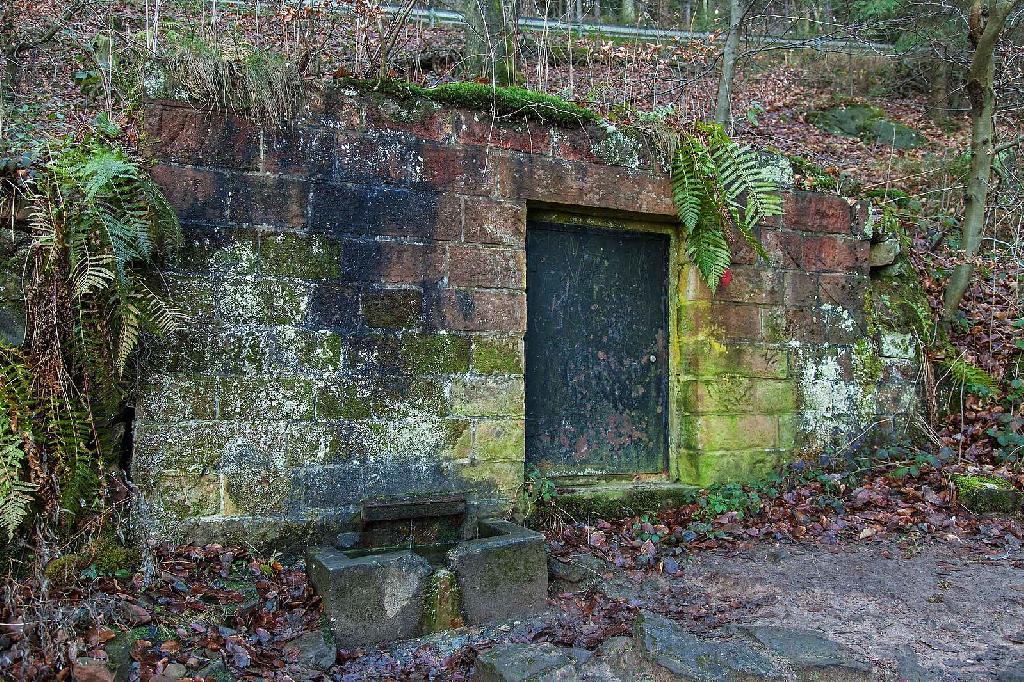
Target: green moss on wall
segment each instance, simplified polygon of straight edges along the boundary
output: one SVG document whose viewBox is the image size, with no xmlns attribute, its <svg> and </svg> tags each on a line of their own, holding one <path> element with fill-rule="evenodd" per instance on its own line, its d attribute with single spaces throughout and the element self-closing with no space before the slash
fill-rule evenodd
<svg viewBox="0 0 1024 682">
<path fill-rule="evenodd" d="M 582 122 L 597 122 L 600 118 L 597 113 L 558 97 L 517 87 L 493 87 L 488 84 L 472 82 L 449 83 L 430 88 L 426 88 L 407 82 L 345 79 L 340 83 L 362 93 L 383 95 L 401 100 L 411 100 L 424 99 L 455 108 L 492 112 L 506 118 L 532 119 L 564 126 L 577 126 Z"/>
<path fill-rule="evenodd" d="M 479 337 L 474 339 L 472 350 L 472 371 L 482 374 L 523 374 L 523 362 L 522 343 L 519 338 L 501 338 Z"/>
</svg>

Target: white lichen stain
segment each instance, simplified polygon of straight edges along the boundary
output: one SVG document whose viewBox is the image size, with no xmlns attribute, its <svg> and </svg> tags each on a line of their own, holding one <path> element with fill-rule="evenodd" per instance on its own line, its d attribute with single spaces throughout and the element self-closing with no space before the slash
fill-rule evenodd
<svg viewBox="0 0 1024 682">
<path fill-rule="evenodd" d="M 840 306 L 826 303 L 821 305 L 822 323 L 828 328 L 840 328 L 845 331 L 852 331 L 856 328 L 857 322 L 848 310 Z"/>
<path fill-rule="evenodd" d="M 805 446 L 808 451 L 817 451 L 841 444 L 845 437 L 849 435 L 851 420 L 859 419 L 871 400 L 859 383 L 846 378 L 838 356 L 810 351 L 795 342 L 791 344 L 799 371 L 798 378 L 801 401 L 801 413 L 802 429 L 806 439 Z"/>
</svg>

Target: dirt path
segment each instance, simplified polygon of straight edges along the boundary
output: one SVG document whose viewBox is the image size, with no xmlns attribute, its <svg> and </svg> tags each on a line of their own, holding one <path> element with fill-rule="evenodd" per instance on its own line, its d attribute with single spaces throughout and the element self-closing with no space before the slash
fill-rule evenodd
<svg viewBox="0 0 1024 682">
<path fill-rule="evenodd" d="M 942 680 L 1024 679 L 1024 554 L 1020 550 L 995 555 L 955 544 L 931 544 L 919 547 L 886 543 L 870 543 L 831 549 L 819 546 L 764 547 L 739 553 L 719 551 L 698 553 L 683 566 L 682 577 L 648 577 L 640 581 L 620 574 L 601 587 L 611 596 L 638 599 L 645 602 L 660 595 L 668 603 L 679 594 L 710 603 L 740 602 L 747 613 L 732 613 L 733 623 L 780 625 L 818 630 L 831 639 L 846 644 L 876 662 L 888 661 L 898 677 Z"/>
</svg>

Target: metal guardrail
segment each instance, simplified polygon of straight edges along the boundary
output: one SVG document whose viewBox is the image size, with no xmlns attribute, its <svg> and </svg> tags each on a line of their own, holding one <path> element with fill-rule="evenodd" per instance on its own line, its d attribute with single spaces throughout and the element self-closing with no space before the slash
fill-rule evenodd
<svg viewBox="0 0 1024 682">
<path fill-rule="evenodd" d="M 534 32 L 571 33 L 633 38 L 648 40 L 701 40 L 715 42 L 725 42 L 725 32 L 702 32 L 583 22 L 572 22 L 546 18 L 522 17 L 517 20 L 518 27 Z M 858 41 L 815 38 L 794 40 L 769 35 L 745 34 L 741 37 L 744 42 L 773 46 L 780 49 L 799 49 L 855 51 L 894 54 L 894 46 L 890 44 Z M 454 10 L 383 5 L 379 8 L 385 12 L 396 15 L 408 12 L 409 18 L 431 24 L 462 25 L 466 23 L 462 13 Z M 290 4 L 315 7 L 323 4 L 324 0 L 289 0 Z M 249 6 L 254 0 L 219 0 L 220 4 Z M 343 11 L 352 11 L 350 6 L 342 5 L 337 8 Z"/>
<path fill-rule="evenodd" d="M 710 40 L 714 42 L 725 42 L 725 32 L 701 32 L 670 29 L 662 29 L 598 23 L 572 22 L 546 18 L 522 17 L 517 20 L 519 27 L 536 32 L 574 33 L 656 40 Z M 819 38 L 795 40 L 774 36 L 744 34 L 743 41 L 792 49 L 865 51 L 892 54 L 894 50 L 891 44 Z M 462 25 L 466 23 L 462 13 L 451 10 L 414 8 L 408 11 L 410 18 L 434 24 Z M 382 10 L 392 14 L 401 14 L 406 8 L 395 6 L 381 6 Z"/>
</svg>

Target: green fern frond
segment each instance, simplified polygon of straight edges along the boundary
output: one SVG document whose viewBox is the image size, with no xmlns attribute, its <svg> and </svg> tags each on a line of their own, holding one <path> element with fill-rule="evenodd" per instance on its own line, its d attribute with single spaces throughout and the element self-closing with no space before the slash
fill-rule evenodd
<svg viewBox="0 0 1024 682">
<path fill-rule="evenodd" d="M 687 254 L 711 289 L 716 290 L 732 259 L 726 236 L 726 227 L 734 227 L 747 243 L 766 261 L 769 257 L 757 236 L 757 229 L 766 219 L 782 214 L 782 200 L 774 183 L 767 177 L 766 172 L 756 153 L 730 139 L 720 125 L 699 124 L 693 134 L 683 135 L 673 160 L 671 182 L 674 201 L 684 237 L 687 241 Z"/>
<path fill-rule="evenodd" d="M 687 240 L 686 251 L 688 257 L 698 269 L 708 286 L 713 290 L 717 287 L 725 272 L 729 268 L 731 261 L 730 251 L 720 224 L 716 224 L 709 220 L 705 220 L 700 223 Z"/>
<path fill-rule="evenodd" d="M 956 384 L 964 386 L 969 391 L 976 392 L 980 390 L 990 393 L 995 393 L 998 389 L 998 382 L 986 371 L 959 357 L 947 360 L 943 361 L 943 365 Z"/>
</svg>

